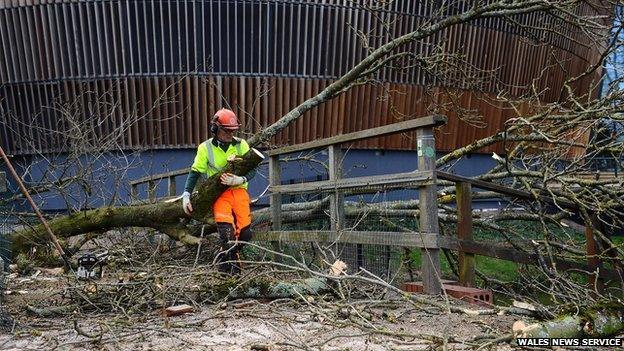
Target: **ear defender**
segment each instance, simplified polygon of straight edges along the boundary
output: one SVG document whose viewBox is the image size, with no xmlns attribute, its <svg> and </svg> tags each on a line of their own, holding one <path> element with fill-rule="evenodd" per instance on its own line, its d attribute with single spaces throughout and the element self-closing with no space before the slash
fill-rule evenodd
<svg viewBox="0 0 624 351">
<path fill-rule="evenodd" d="M 211 121 L 210 126 L 210 132 L 214 135 L 216 135 L 218 131 L 218 126 L 216 123 L 216 122 L 218 119 L 218 115 L 214 115 Z"/>
</svg>

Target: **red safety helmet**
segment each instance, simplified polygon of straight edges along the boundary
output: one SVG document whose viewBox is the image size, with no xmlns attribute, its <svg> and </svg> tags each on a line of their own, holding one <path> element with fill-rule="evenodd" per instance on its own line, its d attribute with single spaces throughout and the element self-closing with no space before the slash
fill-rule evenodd
<svg viewBox="0 0 624 351">
<path fill-rule="evenodd" d="M 217 111 L 214 116 L 212 121 L 216 128 L 222 128 L 228 130 L 238 130 L 240 126 L 236 114 L 231 110 L 223 108 Z"/>
</svg>

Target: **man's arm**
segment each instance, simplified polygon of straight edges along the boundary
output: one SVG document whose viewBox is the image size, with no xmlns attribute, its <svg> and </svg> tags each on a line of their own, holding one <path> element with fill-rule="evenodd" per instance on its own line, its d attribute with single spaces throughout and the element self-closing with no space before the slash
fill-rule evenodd
<svg viewBox="0 0 624 351">
<path fill-rule="evenodd" d="M 207 145 L 201 144 L 198 147 L 195 157 L 186 181 L 184 191 L 192 194 L 198 180 L 201 176 L 201 174 L 207 173 L 208 169 L 208 158 L 206 146 Z"/>
<path fill-rule="evenodd" d="M 190 199 L 191 194 L 194 189 L 201 174 L 207 172 L 207 152 L 206 148 L 204 144 L 200 144 L 197 151 L 193 164 L 187 178 L 185 185 L 184 191 L 182 195 L 183 201 L 183 208 L 186 214 L 190 215 L 193 210 L 192 205 Z"/>
<path fill-rule="evenodd" d="M 195 187 L 198 180 L 201 176 L 201 173 L 198 172 L 194 170 L 191 170 L 188 174 L 185 185 L 184 190 L 185 192 L 192 193 Z"/>
<path fill-rule="evenodd" d="M 246 182 L 251 181 L 249 180 L 253 179 L 256 174 L 256 171 L 257 170 L 253 169 L 248 172 L 248 173 L 243 176 L 246 180 Z"/>
<path fill-rule="evenodd" d="M 193 190 L 201 174 L 195 170 L 191 170 L 188 174 L 183 194 L 182 195 L 182 204 L 184 211 L 187 215 L 191 215 L 193 209 L 190 198 Z"/>
</svg>

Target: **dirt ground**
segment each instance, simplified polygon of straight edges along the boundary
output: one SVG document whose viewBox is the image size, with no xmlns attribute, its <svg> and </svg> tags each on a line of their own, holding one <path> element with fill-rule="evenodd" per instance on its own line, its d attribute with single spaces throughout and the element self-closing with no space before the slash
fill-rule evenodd
<svg viewBox="0 0 624 351">
<path fill-rule="evenodd" d="M 422 350 L 441 348 L 446 344 L 448 350 L 476 349 L 484 343 L 485 337 L 491 338 L 509 333 L 512 324 L 518 317 L 495 315 L 470 316 L 465 314 L 445 312 L 435 308 L 410 303 L 398 296 L 387 295 L 385 299 L 376 300 L 356 299 L 341 301 L 311 296 L 300 299 L 286 299 L 263 301 L 249 299 L 210 304 L 195 305 L 194 312 L 174 317 L 164 317 L 159 309 L 143 313 L 126 313 L 122 311 L 75 312 L 68 315 L 44 318 L 36 316 L 26 311 L 26 305 L 44 307 L 57 304 L 59 293 L 70 279 L 65 276 L 42 272 L 36 276 L 20 277 L 13 273 L 8 281 L 4 307 L 16 322 L 9 332 L 0 334 L 0 349 L 9 350 L 341 350 Z M 501 343 L 489 349 L 504 350 L 512 349 L 507 343 Z M 451 304 L 462 304 L 469 308 L 481 308 L 451 300 Z"/>
</svg>

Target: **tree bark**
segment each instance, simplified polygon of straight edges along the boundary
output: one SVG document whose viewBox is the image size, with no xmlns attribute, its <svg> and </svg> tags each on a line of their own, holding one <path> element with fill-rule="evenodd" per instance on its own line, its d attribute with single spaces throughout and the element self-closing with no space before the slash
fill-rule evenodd
<svg viewBox="0 0 624 351">
<path fill-rule="evenodd" d="M 579 314 L 563 316 L 554 320 L 537 323 L 526 326 L 523 322 L 519 321 L 514 324 L 513 330 L 516 337 L 527 338 L 572 338 L 595 337 L 606 337 L 616 335 L 624 330 L 624 306 L 620 305 L 616 306 L 608 306 L 591 308 Z"/>
<path fill-rule="evenodd" d="M 184 212 L 181 205 L 181 199 L 174 201 L 134 206 L 112 207 L 105 207 L 81 212 L 51 220 L 49 224 L 53 232 L 60 238 L 66 238 L 77 235 L 92 232 L 100 232 L 122 227 L 146 227 L 153 228 L 187 244 L 199 244 L 199 238 L 190 235 L 179 221 L 184 218 L 190 218 Z M 215 224 L 212 215 L 212 206 L 214 202 L 228 187 L 220 182 L 219 178 L 222 173 L 217 173 L 198 186 L 197 191 L 191 196 L 194 211 L 190 217 L 202 223 Z M 39 244 L 47 242 L 45 231 L 42 225 L 17 231 L 12 237 L 12 248 L 14 254 L 22 252 L 33 244 Z M 230 163 L 223 171 L 239 175 L 245 174 L 257 167 L 264 157 L 256 149 L 252 149 L 241 158 Z"/>
</svg>

